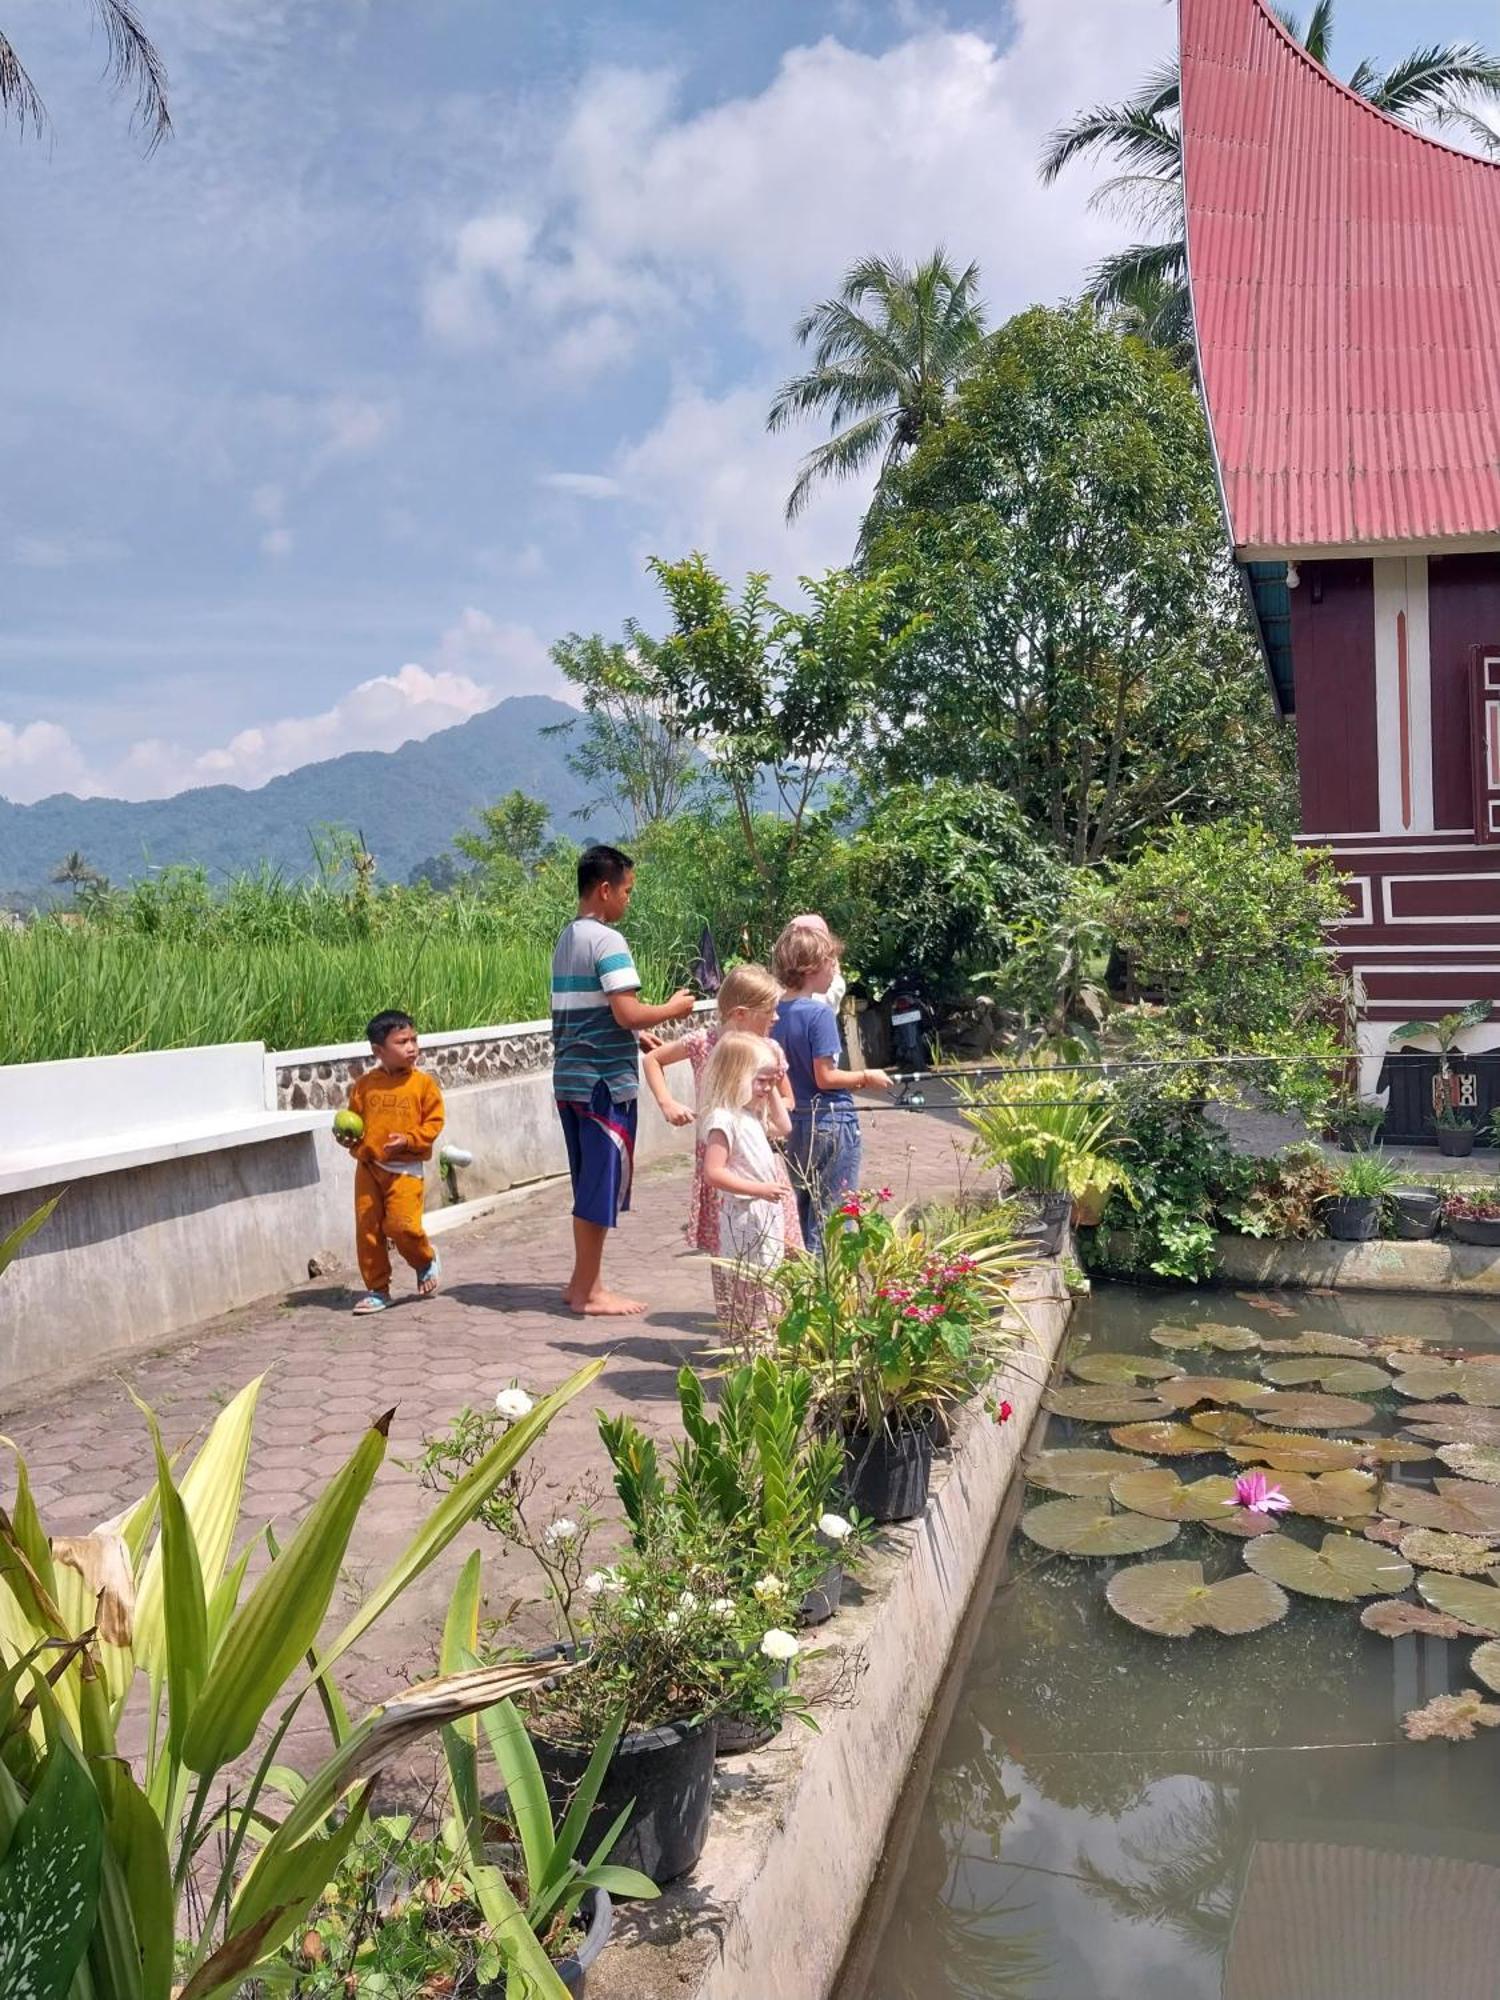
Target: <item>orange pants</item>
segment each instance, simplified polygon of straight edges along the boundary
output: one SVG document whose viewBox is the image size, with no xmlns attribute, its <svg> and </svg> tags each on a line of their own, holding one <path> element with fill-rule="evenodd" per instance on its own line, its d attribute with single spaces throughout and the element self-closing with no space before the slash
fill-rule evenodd
<svg viewBox="0 0 1500 2000">
<path fill-rule="evenodd" d="M 432 1263 L 435 1252 L 423 1224 L 424 1179 L 415 1175 L 386 1173 L 359 1160 L 355 1176 L 355 1228 L 358 1262 L 363 1282 L 369 1291 L 387 1292 L 393 1276 L 388 1244 L 392 1242 L 403 1259 L 417 1272 Z"/>
</svg>

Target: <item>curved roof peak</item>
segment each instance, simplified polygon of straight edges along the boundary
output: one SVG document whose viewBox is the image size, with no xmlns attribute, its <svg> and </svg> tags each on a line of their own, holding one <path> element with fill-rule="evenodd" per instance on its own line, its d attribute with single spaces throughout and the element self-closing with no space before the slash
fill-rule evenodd
<svg viewBox="0 0 1500 2000">
<path fill-rule="evenodd" d="M 1185 209 L 1200 374 L 1234 543 L 1243 558 L 1420 547 L 1500 546 L 1500 170 L 1392 119 L 1315 63 L 1263 0 L 1179 0 Z"/>
</svg>

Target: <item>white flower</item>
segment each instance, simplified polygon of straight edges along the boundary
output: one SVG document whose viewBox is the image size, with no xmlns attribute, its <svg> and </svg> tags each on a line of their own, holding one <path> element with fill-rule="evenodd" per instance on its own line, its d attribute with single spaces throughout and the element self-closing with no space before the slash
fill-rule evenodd
<svg viewBox="0 0 1500 2000">
<path fill-rule="evenodd" d="M 823 1514 L 817 1525 L 818 1533 L 827 1540 L 836 1543 L 842 1543 L 852 1534 L 852 1525 L 847 1519 L 838 1514 L 832 1512 Z"/>
<path fill-rule="evenodd" d="M 727 1619 L 734 1615 L 736 1608 L 734 1600 L 726 1597 L 721 1597 L 712 1601 L 708 1607 L 711 1614 L 720 1619 Z"/>
<path fill-rule="evenodd" d="M 675 1630 L 680 1624 L 682 1614 L 675 1609 L 666 1613 L 664 1619 L 664 1625 L 667 1630 Z"/>
<path fill-rule="evenodd" d="M 799 1640 L 791 1633 L 773 1627 L 762 1636 L 759 1649 L 763 1656 L 774 1661 L 787 1662 L 796 1657 L 801 1650 Z"/>
<path fill-rule="evenodd" d="M 590 1596 L 609 1595 L 619 1595 L 623 1590 L 623 1583 L 616 1569 L 591 1571 L 583 1580 L 583 1588 Z"/>
<path fill-rule="evenodd" d="M 752 1585 L 753 1594 L 758 1601 L 765 1602 L 784 1596 L 785 1586 L 781 1579 L 772 1574 L 767 1574 Z"/>
<path fill-rule="evenodd" d="M 682 1615 L 687 1616 L 697 1610 L 700 1602 L 693 1592 L 684 1589 L 679 1599 L 679 1607 Z"/>
<path fill-rule="evenodd" d="M 495 1401 L 495 1407 L 498 1414 L 508 1422 L 515 1422 L 529 1415 L 534 1407 L 534 1401 L 527 1392 L 515 1385 L 498 1392 Z"/>
<path fill-rule="evenodd" d="M 575 1541 L 579 1533 L 577 1523 L 568 1518 L 562 1517 L 548 1525 L 543 1534 L 543 1540 L 550 1547 L 556 1547 Z"/>
</svg>

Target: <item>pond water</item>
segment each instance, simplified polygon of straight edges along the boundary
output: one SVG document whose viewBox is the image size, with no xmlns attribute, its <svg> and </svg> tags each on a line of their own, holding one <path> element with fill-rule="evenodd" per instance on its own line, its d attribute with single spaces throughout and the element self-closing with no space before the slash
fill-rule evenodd
<svg viewBox="0 0 1500 2000">
<path fill-rule="evenodd" d="M 1243 1637 L 1157 1638 L 1126 1623 L 1104 1601 L 1107 1579 L 1132 1560 L 1200 1559 L 1210 1580 L 1240 1571 L 1245 1543 L 1186 1524 L 1173 1545 L 1138 1558 L 1075 1561 L 1013 1536 L 961 1679 L 924 1799 L 912 1802 L 898 1844 L 905 1867 L 877 1896 L 852 2000 L 1420 2000 L 1491 2000 L 1500 1990 L 1500 1729 L 1466 1742 L 1407 1742 L 1400 1718 L 1435 1695 L 1475 1686 L 1466 1669 L 1477 1639 L 1384 1638 L 1361 1629 L 1358 1607 L 1295 1595 L 1282 1622 Z M 1161 1320 L 1249 1325 L 1275 1339 L 1309 1328 L 1367 1337 L 1407 1333 L 1481 1353 L 1500 1350 L 1500 1311 L 1420 1299 L 1286 1298 L 1297 1317 L 1275 1320 L 1229 1293 L 1150 1293 L 1110 1287 L 1082 1305 L 1067 1348 L 1160 1353 L 1147 1336 Z M 1106 1427 L 1052 1418 L 1042 1444 L 1109 1446 Z M 1253 1354 L 1177 1354 L 1191 1373 L 1256 1374 Z M 1230 1468 L 1224 1458 L 1165 1459 L 1187 1480 Z M 1287 1532 L 1316 1546 L 1326 1525 L 1292 1517 Z M 1425 1484 L 1436 1464 L 1403 1467 L 1401 1477 Z M 1401 1399 L 1375 1398 L 1385 1432 Z"/>
</svg>

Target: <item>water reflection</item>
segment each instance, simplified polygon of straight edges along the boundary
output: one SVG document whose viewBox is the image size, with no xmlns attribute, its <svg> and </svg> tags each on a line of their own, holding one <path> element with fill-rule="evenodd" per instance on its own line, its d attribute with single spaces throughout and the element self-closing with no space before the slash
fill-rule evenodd
<svg viewBox="0 0 1500 2000">
<path fill-rule="evenodd" d="M 865 2000 L 1295 2000 L 1492 2000 L 1500 1982 L 1500 1845 L 1494 1812 L 1500 1743 L 1407 1744 L 1399 1717 L 1433 1695 L 1463 1685 L 1469 1642 L 1365 1634 L 1351 1608 L 1298 1599 L 1286 1621 L 1250 1638 L 1162 1642 L 1123 1623 L 1108 1610 L 1102 1590 L 1115 1565 L 1047 1556 L 1018 1540 L 972 1656 Z M 1285 1334 L 1307 1324 L 1364 1334 L 1408 1331 L 1475 1348 L 1500 1346 L 1500 1318 L 1487 1307 L 1444 1308 L 1421 1300 L 1313 1301 L 1304 1316 L 1261 1329 Z M 1110 1349 L 1143 1346 L 1163 1300 L 1122 1290 L 1099 1294 L 1080 1317 L 1079 1333 Z M 1240 1545 L 1189 1526 L 1169 1554 L 1201 1561 L 1210 1580 L 1240 1567 Z M 1241 1302 L 1210 1294 L 1172 1301 L 1172 1318 L 1256 1319 Z M 1055 1422 L 1048 1443 L 1098 1441 L 1085 1427 Z"/>
</svg>

